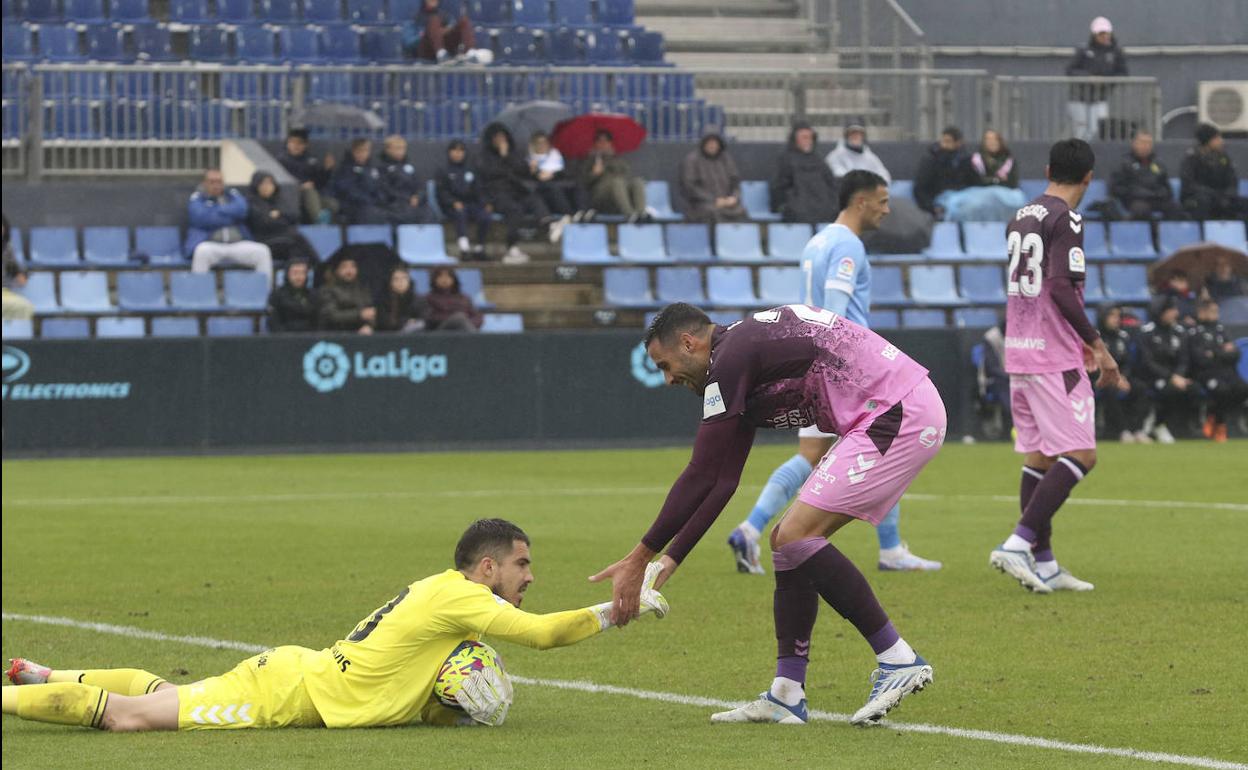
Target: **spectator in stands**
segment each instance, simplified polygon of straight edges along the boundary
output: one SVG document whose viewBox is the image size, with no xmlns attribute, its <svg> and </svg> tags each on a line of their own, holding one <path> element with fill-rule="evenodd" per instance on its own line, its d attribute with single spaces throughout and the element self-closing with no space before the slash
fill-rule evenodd
<svg viewBox="0 0 1248 770">
<path fill-rule="evenodd" d="M 265 171 L 256 171 L 253 176 L 247 192 L 248 210 L 247 224 L 255 240 L 267 246 L 275 262 L 282 263 L 292 259 L 314 260 L 318 257 L 316 250 L 299 231 L 297 225 L 298 218 L 294 213 L 283 209 L 279 199 L 279 188 L 273 175 Z"/>
<path fill-rule="evenodd" d="M 854 123 L 844 129 L 843 137 L 825 159 L 834 176 L 840 178 L 854 170 L 865 170 L 875 173 L 891 184 L 891 176 L 881 160 L 871 149 L 867 143 L 867 130 L 863 125 Z"/>
<path fill-rule="evenodd" d="M 537 130 L 530 135 L 528 160 L 530 171 L 537 183 L 539 194 L 552 212 L 567 218 L 561 223 L 579 222 L 592 217 L 586 193 L 576 180 L 568 175 L 564 158 L 561 152 L 551 144 L 548 134 Z M 555 233 L 561 231 L 562 225 Z"/>
<path fill-rule="evenodd" d="M 1225 151 L 1223 137 L 1217 128 L 1209 124 L 1202 124 L 1196 128 L 1195 136 L 1198 146 L 1189 150 L 1182 163 L 1180 171 L 1181 182 L 1180 199 L 1183 206 L 1194 218 L 1200 220 L 1239 219 L 1248 220 L 1248 200 L 1238 195 L 1238 177 L 1233 163 Z"/>
<path fill-rule="evenodd" d="M 408 158 L 406 139 L 396 134 L 384 138 L 381 160 L 381 183 L 385 207 L 393 224 L 430 224 L 438 222 L 438 217 L 424 199 L 426 191 L 424 181 L 420 179 L 415 166 Z"/>
<path fill-rule="evenodd" d="M 1148 221 L 1156 216 L 1168 220 L 1181 220 L 1187 218 L 1186 212 L 1174 201 L 1167 171 L 1154 154 L 1154 143 L 1152 135 L 1148 131 L 1138 130 L 1133 136 L 1130 150 L 1124 157 L 1121 164 L 1111 175 L 1110 192 L 1128 219 Z"/>
<path fill-rule="evenodd" d="M 816 152 L 818 135 L 808 123 L 798 122 L 792 127 L 787 146 L 778 159 L 777 172 L 770 189 L 772 208 L 781 214 L 785 222 L 820 223 L 833 221 L 838 214 L 839 206 L 836 180 L 830 168 Z"/>
<path fill-rule="evenodd" d="M 1192 379 L 1203 388 L 1208 399 L 1208 415 L 1203 427 L 1204 436 L 1218 442 L 1225 442 L 1227 438 L 1227 424 L 1233 423 L 1248 398 L 1248 386 L 1236 371 L 1241 352 L 1235 342 L 1219 321 L 1219 306 L 1212 300 L 1207 299 L 1199 301 L 1197 321 L 1189 333 Z"/>
<path fill-rule="evenodd" d="M 267 302 L 268 330 L 273 333 L 313 331 L 317 329 L 317 305 L 318 299 L 315 291 L 309 285 L 309 262 L 302 259 L 294 259 L 286 266 L 284 282 L 272 291 Z"/>
<path fill-rule="evenodd" d="M 592 151 L 582 164 L 582 182 L 589 193 L 591 206 L 598 211 L 627 217 L 629 222 L 636 222 L 648 218 L 644 180 L 632 174 L 630 163 L 616 154 L 613 135 L 608 130 L 599 130 L 595 135 Z"/>
<path fill-rule="evenodd" d="M 382 332 L 410 332 L 423 330 L 426 325 L 424 318 L 426 314 L 425 301 L 415 293 L 410 275 L 405 267 L 396 267 L 392 271 L 386 288 L 377 304 L 376 330 Z"/>
<path fill-rule="evenodd" d="M 318 320 L 321 330 L 352 331 L 362 334 L 372 334 L 377 320 L 377 312 L 370 292 L 359 279 L 358 268 L 355 259 L 345 258 L 339 261 L 327 286 L 318 291 Z"/>
<path fill-rule="evenodd" d="M 1108 305 L 1101 308 L 1098 314 L 1098 326 L 1101 337 L 1119 368 L 1120 378 L 1116 387 L 1096 391 L 1097 411 L 1104 415 L 1106 432 L 1111 436 L 1117 435 L 1123 443 L 1152 443 L 1152 439 L 1143 429 L 1144 422 L 1151 408 L 1147 395 L 1148 384 L 1135 375 L 1133 361 L 1133 342 L 1131 336 L 1122 326 L 1122 308 L 1117 306 Z"/>
<path fill-rule="evenodd" d="M 1230 258 L 1224 254 L 1216 259 L 1214 270 L 1206 279 L 1205 287 L 1210 298 L 1219 302 L 1231 298 L 1248 296 L 1248 282 L 1245 282 L 1244 278 L 1236 274 Z"/>
<path fill-rule="evenodd" d="M 263 273 L 271 284 L 273 275 L 272 255 L 268 246 L 253 240 L 246 223 L 250 209 L 246 197 L 235 188 L 226 189 L 222 173 L 218 168 L 206 169 L 201 184 L 188 200 L 189 223 L 184 247 L 192 259 L 192 272 L 206 272 L 216 265 L 225 262 L 242 264 Z"/>
<path fill-rule="evenodd" d="M 25 320 L 33 318 L 34 312 L 33 304 L 15 290 L 26 286 L 27 274 L 22 257 L 16 253 L 11 244 L 11 229 L 7 216 L 3 216 L 3 266 L 2 315 L 3 319 Z"/>
<path fill-rule="evenodd" d="M 459 280 L 454 270 L 448 267 L 435 268 L 431 276 L 431 290 L 425 299 L 427 304 L 426 323 L 429 329 L 440 331 L 477 331 L 483 323 L 483 316 L 475 307 L 471 298 L 462 293 Z"/>
<path fill-rule="evenodd" d="M 484 246 L 493 209 L 482 199 L 479 175 L 468 165 L 466 145 L 460 140 L 454 140 L 447 146 L 447 164 L 439 171 L 436 181 L 436 190 L 439 206 L 446 216 L 456 225 L 457 243 L 461 258 L 484 258 Z M 470 244 L 468 233 L 470 222 L 475 224 L 476 245 Z"/>
<path fill-rule="evenodd" d="M 278 157 L 279 163 L 293 176 L 300 186 L 300 205 L 304 223 L 330 224 L 338 203 L 324 193 L 337 162 L 332 153 L 326 153 L 323 162 L 309 152 L 309 135 L 307 129 L 291 128 L 286 138 L 284 150 Z"/>
<path fill-rule="evenodd" d="M 967 159 L 965 188 L 957 191 L 948 191 L 937 198 L 946 210 L 945 219 L 953 221 L 1007 221 L 1028 201 L 1018 186 L 1019 173 L 1016 162 L 999 133 L 991 128 L 984 132 L 980 147 Z"/>
<path fill-rule="evenodd" d="M 513 138 L 508 129 L 500 123 L 492 123 L 485 128 L 482 141 L 483 153 L 480 167 L 481 185 L 486 202 L 503 217 L 507 232 L 507 249 L 502 262 L 509 264 L 522 264 L 530 261 L 530 256 L 517 247 L 522 229 L 536 230 L 538 226 L 550 223 L 554 218 L 537 192 L 537 184 L 523 155 L 516 150 Z"/>
<path fill-rule="evenodd" d="M 330 183 L 330 190 L 339 203 L 340 209 L 348 224 L 385 224 L 390 221 L 385 206 L 386 201 L 381 179 L 381 170 L 372 163 L 372 142 L 365 138 L 358 138 L 352 141 L 342 163 L 337 168 Z"/>
<path fill-rule="evenodd" d="M 1157 294 L 1159 299 L 1171 299 L 1179 311 L 1179 318 L 1183 324 L 1191 325 L 1195 320 L 1197 295 L 1192 289 L 1190 280 L 1185 271 L 1175 270 L 1170 274 L 1165 283 L 1160 286 Z"/>
<path fill-rule="evenodd" d="M 914 198 L 919 207 L 939 218 L 944 218 L 945 210 L 942 194 L 963 189 L 968 183 L 967 167 L 969 159 L 963 148 L 962 130 L 950 125 L 942 131 L 939 141 L 931 145 L 921 160 L 914 181 Z"/>
<path fill-rule="evenodd" d="M 1163 444 L 1174 443 L 1174 433 L 1184 436 L 1190 435 L 1190 424 L 1199 406 L 1201 397 L 1199 387 L 1188 375 L 1190 364 L 1190 357 L 1186 330 L 1179 322 L 1179 307 L 1172 297 L 1162 297 L 1153 306 L 1153 321 L 1141 328 L 1139 340 L 1140 352 L 1139 375 L 1148 381 L 1157 409 L 1157 418 L 1154 436 Z"/>
<path fill-rule="evenodd" d="M 747 213 L 741 201 L 740 174 L 734 160 L 725 148 L 723 137 L 717 131 L 710 131 L 703 136 L 698 147 L 688 153 L 681 164 L 679 180 L 680 192 L 688 206 L 685 213 L 687 219 L 697 222 L 733 222 L 747 220 Z"/>
<path fill-rule="evenodd" d="M 1066 75 L 1073 77 L 1122 77 L 1128 74 L 1126 60 L 1113 33 L 1113 26 L 1107 18 L 1098 15 L 1090 24 L 1091 35 L 1086 46 L 1077 49 L 1073 58 L 1066 68 Z M 1110 86 L 1082 83 L 1072 87 L 1071 100 L 1067 105 L 1074 138 L 1092 141 L 1100 138 L 1102 125 L 1109 116 L 1108 94 Z"/>
<path fill-rule="evenodd" d="M 423 0 L 415 18 L 405 26 L 403 37 L 404 49 L 410 57 L 431 61 L 442 62 L 454 57 L 462 55 L 475 48 L 475 40 L 473 26 L 467 14 L 467 3 L 463 4 L 460 17 L 453 21 L 440 9 L 438 0 Z"/>
</svg>

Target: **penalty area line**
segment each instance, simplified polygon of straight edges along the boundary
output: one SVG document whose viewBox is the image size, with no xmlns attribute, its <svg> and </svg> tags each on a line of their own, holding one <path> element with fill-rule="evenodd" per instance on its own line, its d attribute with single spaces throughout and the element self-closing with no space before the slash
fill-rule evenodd
<svg viewBox="0 0 1248 770">
<path fill-rule="evenodd" d="M 1248 765 L 1205 757 L 1076 743 L 1023 735 L 919 723 L 908 723 L 885 720 L 880 727 L 890 730 L 946 736 L 993 743 L 1093 755 L 1120 757 L 1142 761 L 1221 770 L 1248 770 Z M 215 649 L 228 649 L 256 654 L 270 648 L 262 645 L 195 635 L 175 635 L 128 626 L 78 620 L 62 617 L 5 612 L 0 615 L 5 622 L 23 622 L 79 629 L 143 640 L 178 643 Z M 705 697 L 599 684 L 592 682 L 523 677 L 512 674 L 511 679 L 522 684 L 571 691 L 627 697 L 677 705 L 730 709 L 742 703 Z M 846 722 L 850 716 L 846 714 L 811 710 L 810 718 L 821 721 Z"/>
</svg>

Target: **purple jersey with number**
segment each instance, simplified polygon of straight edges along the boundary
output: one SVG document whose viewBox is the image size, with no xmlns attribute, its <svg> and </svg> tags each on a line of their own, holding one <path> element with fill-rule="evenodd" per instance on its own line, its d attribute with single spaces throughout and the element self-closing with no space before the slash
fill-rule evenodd
<svg viewBox="0 0 1248 770">
<path fill-rule="evenodd" d="M 897 403 L 926 377 L 928 371 L 879 335 L 828 311 L 804 305 L 788 305 L 763 311 L 714 332 L 707 384 L 704 393 L 703 422 L 710 423 L 742 415 L 752 426 L 783 429 L 815 425 L 822 431 L 844 435 L 866 418 Z"/>
<path fill-rule="evenodd" d="M 1083 286 L 1086 270 L 1083 248 L 1083 218 L 1061 199 L 1050 195 L 1042 195 L 1017 211 L 1007 228 L 1007 252 L 1009 259 L 1005 348 L 1005 370 L 1011 374 L 1035 374 L 1083 368 L 1083 344 L 1079 335 L 1062 314 L 1052 295 L 1057 282 L 1073 283 L 1080 309 L 1083 305 Z"/>
</svg>

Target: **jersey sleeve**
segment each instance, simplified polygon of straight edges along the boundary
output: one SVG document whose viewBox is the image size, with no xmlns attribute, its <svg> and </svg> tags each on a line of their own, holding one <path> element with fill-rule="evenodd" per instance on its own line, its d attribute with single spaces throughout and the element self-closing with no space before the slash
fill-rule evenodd
<svg viewBox="0 0 1248 770">
<path fill-rule="evenodd" d="M 827 264 L 827 273 L 823 281 L 824 292 L 827 300 L 832 301 L 835 292 L 845 294 L 847 303 L 849 296 L 853 294 L 856 281 L 866 259 L 865 248 L 858 238 L 839 241 L 834 247 Z M 840 313 L 843 311 L 837 311 L 825 303 L 818 306 Z"/>
<path fill-rule="evenodd" d="M 495 619 L 509 608 L 515 609 L 511 604 L 490 592 L 488 588 L 469 581 L 465 581 L 442 591 L 437 600 L 436 615 L 450 633 L 483 634 Z"/>
<path fill-rule="evenodd" d="M 570 645 L 593 636 L 602 630 L 602 625 L 593 611 L 587 608 L 546 614 L 535 614 L 526 612 L 507 603 L 494 617 L 483 631 L 485 636 L 539 649 L 546 649 Z"/>
<path fill-rule="evenodd" d="M 1070 209 L 1063 214 L 1058 215 L 1052 226 L 1047 243 L 1048 251 L 1048 279 L 1067 279 L 1073 282 L 1085 281 L 1086 274 L 1086 258 L 1082 248 L 1084 223 L 1082 216 Z"/>
<path fill-rule="evenodd" d="M 753 358 L 748 351 L 739 349 L 722 351 L 719 358 L 713 362 L 708 373 L 708 381 L 703 394 L 703 424 L 728 420 L 745 413 L 747 398 L 752 387 L 755 375 Z"/>
</svg>

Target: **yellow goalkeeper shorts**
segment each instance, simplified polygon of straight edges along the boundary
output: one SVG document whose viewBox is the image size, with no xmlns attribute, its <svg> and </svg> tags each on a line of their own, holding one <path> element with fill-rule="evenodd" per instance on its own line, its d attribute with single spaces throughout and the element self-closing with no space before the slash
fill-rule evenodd
<svg viewBox="0 0 1248 770">
<path fill-rule="evenodd" d="M 295 646 L 281 646 L 247 659 L 225 674 L 178 687 L 180 730 L 298 727 L 324 727 L 323 722 L 304 685 L 302 661 L 304 654 L 316 654 L 311 649 Z"/>
</svg>

